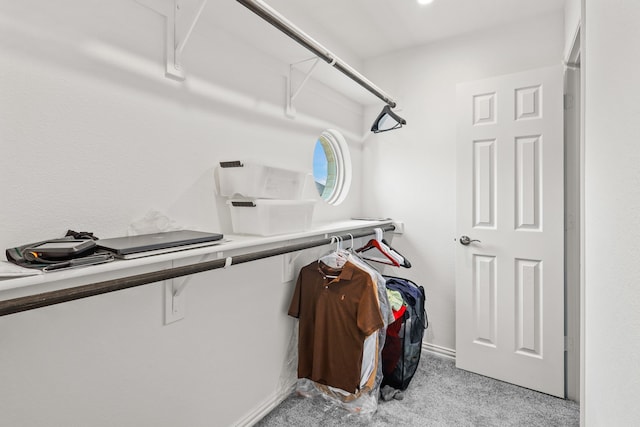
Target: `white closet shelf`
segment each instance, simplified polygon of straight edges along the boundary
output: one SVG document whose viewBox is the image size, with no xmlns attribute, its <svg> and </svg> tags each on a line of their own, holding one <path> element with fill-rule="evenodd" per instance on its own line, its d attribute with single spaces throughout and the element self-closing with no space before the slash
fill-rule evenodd
<svg viewBox="0 0 640 427">
<path fill-rule="evenodd" d="M 267 237 L 240 235 L 225 235 L 224 241 L 216 245 L 127 260 L 117 260 L 109 263 L 66 270 L 48 272 L 40 275 L 0 280 L 0 316 L 33 309 L 173 278 L 228 266 L 327 244 L 326 240 L 335 235 L 357 234 L 374 235 L 373 229 L 379 227 L 391 230 L 395 229 L 393 220 L 351 220 L 317 225 L 309 231 Z M 202 269 L 188 273 L 194 267 Z"/>
</svg>

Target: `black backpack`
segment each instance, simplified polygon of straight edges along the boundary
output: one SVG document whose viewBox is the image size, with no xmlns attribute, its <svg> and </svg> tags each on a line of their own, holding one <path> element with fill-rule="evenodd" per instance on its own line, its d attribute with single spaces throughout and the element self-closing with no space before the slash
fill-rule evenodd
<svg viewBox="0 0 640 427">
<path fill-rule="evenodd" d="M 406 310 L 402 316 L 388 326 L 386 338 L 382 353 L 382 362 L 383 378 L 381 386 L 388 385 L 396 389 L 403 390 L 407 388 L 417 369 L 420 359 L 424 332 L 428 326 L 428 320 L 425 308 L 425 293 L 424 288 L 407 279 L 385 276 L 387 289 L 399 291 L 405 303 Z"/>
</svg>

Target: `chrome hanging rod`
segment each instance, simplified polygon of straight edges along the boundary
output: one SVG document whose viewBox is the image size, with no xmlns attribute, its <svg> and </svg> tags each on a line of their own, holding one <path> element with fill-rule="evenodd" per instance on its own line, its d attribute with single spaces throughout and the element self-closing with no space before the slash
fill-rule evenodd
<svg viewBox="0 0 640 427">
<path fill-rule="evenodd" d="M 357 71 L 353 68 L 341 60 L 330 51 L 301 30 L 296 26 L 272 8 L 260 0 L 236 0 L 240 3 L 307 49 L 317 56 L 325 61 L 380 99 L 392 108 L 396 107 L 396 101 Z"/>
</svg>

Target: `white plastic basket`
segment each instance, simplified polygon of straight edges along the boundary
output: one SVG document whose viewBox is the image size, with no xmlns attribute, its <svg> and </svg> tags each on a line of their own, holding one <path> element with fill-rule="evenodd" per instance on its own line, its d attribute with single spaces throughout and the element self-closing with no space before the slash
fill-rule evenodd
<svg viewBox="0 0 640 427">
<path fill-rule="evenodd" d="M 302 198 L 306 174 L 302 172 L 256 164 L 236 162 L 221 162 L 218 171 L 218 175 L 220 195 L 227 197 L 237 197 L 279 199 L 298 200 Z"/>
<path fill-rule="evenodd" d="M 256 199 L 254 200 L 228 200 L 226 204 L 230 206 L 233 231 L 237 234 L 249 234 L 266 236 L 304 231 L 311 227 L 314 206 L 315 200 L 288 200 Z"/>
</svg>

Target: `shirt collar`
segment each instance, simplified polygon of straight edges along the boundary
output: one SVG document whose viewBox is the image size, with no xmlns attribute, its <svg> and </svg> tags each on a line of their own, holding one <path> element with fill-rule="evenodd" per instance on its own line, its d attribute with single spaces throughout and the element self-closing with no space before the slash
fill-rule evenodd
<svg viewBox="0 0 640 427">
<path fill-rule="evenodd" d="M 326 275 L 336 275 L 338 276 L 335 280 L 339 281 L 344 280 L 351 280 L 353 276 L 354 271 L 357 267 L 351 262 L 347 261 L 341 269 L 335 269 L 331 268 L 320 262 L 318 262 L 318 268 L 321 274 Z"/>
</svg>

